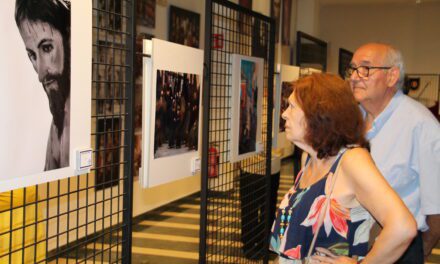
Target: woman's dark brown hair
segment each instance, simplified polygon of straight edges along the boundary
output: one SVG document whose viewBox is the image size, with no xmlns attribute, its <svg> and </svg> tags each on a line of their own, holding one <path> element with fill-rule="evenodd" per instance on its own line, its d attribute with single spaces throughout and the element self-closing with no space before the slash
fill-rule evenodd
<svg viewBox="0 0 440 264">
<path fill-rule="evenodd" d="M 294 92 L 296 100 L 305 115 L 306 125 L 305 141 L 312 146 L 317 153 L 317 157 L 321 159 L 336 155 L 341 148 L 356 145 L 367 148 L 370 147 L 364 135 L 364 122 L 358 105 L 354 98 L 347 82 L 341 79 L 339 76 L 331 74 L 315 74 L 302 78 L 294 83 Z"/>
</svg>

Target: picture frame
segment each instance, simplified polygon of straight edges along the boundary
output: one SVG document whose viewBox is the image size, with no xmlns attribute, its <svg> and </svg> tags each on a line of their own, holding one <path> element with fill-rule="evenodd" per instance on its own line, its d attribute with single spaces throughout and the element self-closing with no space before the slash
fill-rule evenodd
<svg viewBox="0 0 440 264">
<path fill-rule="evenodd" d="M 338 72 L 341 78 L 345 79 L 345 74 L 346 70 L 350 64 L 351 60 L 353 56 L 353 52 L 350 51 L 342 48 L 339 48 L 338 70 Z"/>
<path fill-rule="evenodd" d="M 232 99 L 231 120 L 230 145 L 229 158 L 230 162 L 236 162 L 255 155 L 261 151 L 261 140 L 262 124 L 261 119 L 262 111 L 263 89 L 264 61 L 262 58 L 246 56 L 237 54 L 230 54 L 230 60 L 232 65 L 231 69 L 232 87 L 231 95 Z"/>
<path fill-rule="evenodd" d="M 69 15 L 62 15 L 70 20 L 70 27 L 68 31 L 70 44 L 69 54 L 65 53 L 64 59 L 70 58 L 70 71 L 69 80 L 61 82 L 60 87 L 69 84 L 70 88 L 69 127 L 65 126 L 69 131 L 68 139 L 64 145 L 63 159 L 68 162 L 53 167 L 47 166 L 48 162 L 47 155 L 49 148 L 49 135 L 54 117 L 51 112 L 48 97 L 43 88 L 43 83 L 39 81 L 37 70 L 31 64 L 26 47 L 18 29 L 14 18 L 15 6 L 15 1 L 0 1 L 0 19 L 4 34 L 8 36 L 1 44 L 0 56 L 2 59 L 0 63 L 0 88 L 3 94 L 0 100 L 0 112 L 4 118 L 3 125 L 8 128 L 2 130 L 0 140 L 2 148 L 0 155 L 0 164 L 2 171 L 0 178 L 0 192 L 6 191 L 52 181 L 69 177 L 77 174 L 77 167 L 76 152 L 91 147 L 91 124 L 90 120 L 92 105 L 91 93 L 92 75 L 92 1 L 72 1 L 69 5 L 63 6 L 69 9 Z M 57 31 L 52 26 L 53 32 Z M 66 38 L 67 34 L 60 37 Z"/>
<path fill-rule="evenodd" d="M 296 66 L 303 68 L 312 68 L 320 70 L 325 72 L 327 68 L 327 42 L 324 41 L 305 33 L 301 31 L 297 31 L 296 52 Z"/>
<path fill-rule="evenodd" d="M 201 104 L 203 89 L 203 62 L 204 54 L 202 50 L 166 41 L 152 38 L 152 53 L 151 58 L 144 58 L 144 68 L 143 101 L 143 110 L 142 149 L 142 177 L 140 181 L 144 189 L 192 176 L 191 163 L 200 156 L 201 136 L 201 115 L 203 110 Z M 192 138 L 192 142 L 197 141 L 192 148 L 188 146 L 189 139 L 184 140 L 185 130 L 188 110 L 193 108 L 194 103 L 190 106 L 181 104 L 189 90 L 182 89 L 189 89 L 191 80 L 186 84 L 178 79 L 190 76 L 198 76 L 196 86 L 198 90 L 198 113 L 192 116 L 197 119 L 197 127 L 191 133 L 198 139 Z M 180 135 L 174 134 L 175 144 L 171 143 L 170 137 L 165 135 L 162 142 L 158 142 L 158 132 L 166 134 L 165 128 L 169 126 L 161 122 L 174 122 L 174 131 Z M 173 98 L 167 99 L 161 91 L 168 95 L 173 95 Z M 181 140 L 179 149 L 177 140 L 181 134 Z M 166 91 L 160 89 L 168 82 Z M 166 155 L 157 155 L 160 149 Z M 167 107 L 162 108 L 164 100 Z M 173 86 L 175 82 L 182 85 Z M 158 110 L 166 113 L 160 115 Z M 167 112 L 172 118 L 167 117 Z M 159 131 L 161 126 L 164 131 Z M 160 123 L 160 128 L 156 125 Z"/>
<path fill-rule="evenodd" d="M 169 9 L 168 39 L 172 42 L 196 48 L 199 48 L 200 38 L 200 14 L 175 6 L 171 5 Z"/>
<path fill-rule="evenodd" d="M 137 24 L 146 27 L 150 28 L 154 28 L 155 26 L 156 3 L 156 0 L 138 0 L 136 3 L 136 12 Z"/>
<path fill-rule="evenodd" d="M 100 190 L 117 185 L 120 177 L 120 154 L 122 141 L 121 134 L 122 121 L 120 117 L 111 117 L 107 118 L 97 118 L 97 132 L 95 146 L 96 153 L 95 156 L 95 190 Z"/>
<path fill-rule="evenodd" d="M 281 31 L 281 37 L 282 45 L 290 45 L 290 34 L 291 16 L 292 0 L 271 0 L 271 17 L 275 19 L 275 42 L 278 43 L 280 38 L 280 29 Z M 283 4 L 281 7 L 281 3 Z"/>
</svg>

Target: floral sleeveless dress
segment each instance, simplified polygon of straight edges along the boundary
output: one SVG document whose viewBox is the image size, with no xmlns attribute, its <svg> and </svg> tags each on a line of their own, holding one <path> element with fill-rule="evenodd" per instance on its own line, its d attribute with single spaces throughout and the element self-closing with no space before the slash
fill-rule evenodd
<svg viewBox="0 0 440 264">
<path fill-rule="evenodd" d="M 305 259 L 309 250 L 314 235 L 318 228 L 318 218 L 326 200 L 325 191 L 326 182 L 329 174 L 335 172 L 343 153 L 343 151 L 335 161 L 330 170 L 322 179 L 310 186 L 303 189 L 299 188 L 299 182 L 304 170 L 299 172 L 297 179 L 294 185 L 284 197 L 277 211 L 276 218 L 271 229 L 270 242 L 270 249 L 284 258 L 296 260 Z M 374 221 L 366 210 L 361 207 L 351 208 L 346 208 L 341 206 L 336 199 L 332 198 L 326 210 L 324 220 L 322 225 L 319 229 L 315 247 L 321 247 L 326 248 L 338 255 L 364 257 L 368 251 L 369 232 Z"/>
</svg>

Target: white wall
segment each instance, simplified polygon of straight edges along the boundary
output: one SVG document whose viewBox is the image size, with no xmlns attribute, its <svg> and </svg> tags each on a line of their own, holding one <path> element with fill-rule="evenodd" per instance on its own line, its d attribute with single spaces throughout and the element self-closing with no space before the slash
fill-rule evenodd
<svg viewBox="0 0 440 264">
<path fill-rule="evenodd" d="M 359 46 L 364 43 L 373 41 L 389 43 L 402 51 L 405 60 L 408 73 L 440 73 L 440 2 L 423 2 L 419 4 L 412 3 L 402 4 L 373 4 L 339 5 L 326 5 L 321 7 L 319 26 L 320 38 L 329 42 L 328 70 L 337 74 L 338 66 L 338 52 L 340 47 L 353 51 Z"/>
</svg>

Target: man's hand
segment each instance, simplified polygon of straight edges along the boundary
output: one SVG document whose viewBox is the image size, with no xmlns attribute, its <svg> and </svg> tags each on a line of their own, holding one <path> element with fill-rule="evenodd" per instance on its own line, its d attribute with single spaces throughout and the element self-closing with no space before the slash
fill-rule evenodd
<svg viewBox="0 0 440 264">
<path fill-rule="evenodd" d="M 311 263 L 322 263 L 326 264 L 329 263 L 334 264 L 332 263 L 343 264 L 356 264 L 357 260 L 356 259 L 344 256 L 339 256 L 334 254 L 330 251 L 328 249 L 317 247 L 316 249 L 319 253 L 321 255 L 315 255 L 310 258 L 312 259 Z"/>
</svg>

